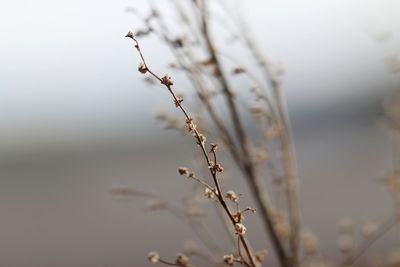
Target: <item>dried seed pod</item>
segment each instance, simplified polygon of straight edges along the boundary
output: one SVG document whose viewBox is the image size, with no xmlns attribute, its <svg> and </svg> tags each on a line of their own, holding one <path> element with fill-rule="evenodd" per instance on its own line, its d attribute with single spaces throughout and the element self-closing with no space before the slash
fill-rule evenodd
<svg viewBox="0 0 400 267">
<path fill-rule="evenodd" d="M 161 83 L 167 86 L 168 87 L 172 86 L 173 85 L 173 81 L 171 77 L 170 76 L 166 74 L 166 75 L 161 78 Z"/>
<path fill-rule="evenodd" d="M 369 222 L 371 223 L 366 223 L 362 228 L 362 235 L 367 239 L 371 239 L 375 237 L 377 235 L 379 228 L 377 224 L 373 223 Z"/>
<path fill-rule="evenodd" d="M 240 235 L 244 235 L 245 234 L 247 229 L 246 228 L 242 223 L 237 223 L 236 222 L 235 227 L 236 234 Z"/>
<path fill-rule="evenodd" d="M 343 253 L 348 253 L 352 251 L 354 246 L 354 241 L 351 235 L 343 234 L 339 236 L 337 244 L 338 245 L 338 249 Z"/>
<path fill-rule="evenodd" d="M 178 169 L 178 173 L 181 175 L 187 176 L 189 175 L 189 171 L 188 168 L 184 167 L 179 167 Z"/>
<path fill-rule="evenodd" d="M 223 261 L 226 265 L 233 266 L 234 262 L 234 256 L 231 254 L 227 255 L 224 255 L 223 257 Z"/>
<path fill-rule="evenodd" d="M 230 200 L 234 202 L 236 202 L 238 200 L 238 196 L 237 195 L 233 190 L 230 190 L 226 192 L 226 196 L 225 197 Z"/>
<path fill-rule="evenodd" d="M 214 195 L 216 195 L 214 191 L 208 188 L 205 188 L 205 194 L 203 194 L 207 197 L 205 198 L 212 199 L 216 196 Z"/>
<path fill-rule="evenodd" d="M 314 233 L 308 231 L 304 233 L 302 237 L 303 241 L 304 250 L 306 254 L 310 255 L 314 255 L 318 250 L 319 247 L 318 240 Z"/>
<path fill-rule="evenodd" d="M 143 74 L 147 73 L 148 70 L 144 63 L 140 63 L 138 67 L 138 71 Z"/>
<path fill-rule="evenodd" d="M 158 253 L 156 252 L 150 252 L 149 254 L 148 252 L 147 259 L 150 261 L 148 262 L 155 263 L 159 262 L 159 260 L 160 258 Z"/>
<path fill-rule="evenodd" d="M 175 261 L 178 266 L 186 267 L 189 266 L 189 260 L 187 256 L 182 253 L 178 253 L 176 257 L 176 261 Z"/>
</svg>

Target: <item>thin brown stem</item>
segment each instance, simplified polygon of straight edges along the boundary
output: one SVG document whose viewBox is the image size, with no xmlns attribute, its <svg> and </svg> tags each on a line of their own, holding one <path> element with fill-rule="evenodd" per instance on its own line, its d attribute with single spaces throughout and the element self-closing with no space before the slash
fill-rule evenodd
<svg viewBox="0 0 400 267">
<path fill-rule="evenodd" d="M 160 14 L 155 18 L 158 23 L 158 26 L 163 30 L 160 33 L 156 32 L 157 36 L 166 41 L 179 64 L 185 70 L 185 74 L 192 80 L 195 88 L 197 92 L 199 98 L 205 106 L 211 118 L 217 127 L 221 135 L 222 139 L 224 143 L 228 148 L 232 157 L 236 163 L 240 166 L 242 164 L 241 159 L 237 150 L 236 149 L 233 139 L 222 121 L 218 115 L 216 111 L 209 98 L 207 90 L 204 88 L 202 78 L 200 72 L 199 67 L 195 64 L 191 67 L 186 66 L 183 62 L 184 61 L 183 56 L 178 53 L 171 43 L 167 35 L 166 34 L 167 30 L 166 25 L 161 14 Z M 196 61 L 193 57 L 189 51 L 183 54 L 191 62 L 195 63 Z M 180 16 L 185 16 L 182 10 L 178 8 Z M 187 18 L 182 18 L 182 21 L 187 21 Z M 152 8 L 155 10 L 155 6 L 153 4 Z M 175 1 L 174 4 L 178 4 Z"/>
<path fill-rule="evenodd" d="M 233 226 L 235 226 L 236 222 L 233 215 L 224 199 L 221 188 L 219 182 L 217 178 L 217 171 L 212 168 L 213 164 L 210 159 L 207 152 L 202 138 L 200 134 L 195 127 L 192 131 L 199 147 L 200 147 L 205 159 L 214 183 L 218 192 L 217 197 L 221 205 L 225 211 L 229 218 Z M 176 106 L 181 110 L 185 117 L 187 121 L 192 121 L 192 119 L 184 108 L 172 89 L 172 83 L 164 81 L 164 80 L 148 68 L 140 47 L 139 43 L 132 33 L 128 33 L 126 37 L 131 38 L 135 43 L 135 47 L 139 54 L 145 69 L 149 73 L 167 88 L 173 99 Z M 243 235 L 240 235 L 240 239 L 248 257 L 251 263 L 251 266 L 256 267 L 257 265 L 254 258 L 247 240 Z"/>
<path fill-rule="evenodd" d="M 247 266 L 252 266 L 248 263 L 247 263 L 242 255 L 240 245 L 240 239 L 238 235 L 237 243 L 238 255 L 240 258 L 240 263 L 241 263 Z"/>
<path fill-rule="evenodd" d="M 252 192 L 260 208 L 262 217 L 264 219 L 267 231 L 271 237 L 273 243 L 277 253 L 278 259 L 281 265 L 285 267 L 290 267 L 289 262 L 288 264 L 286 253 L 278 237 L 273 224 L 273 215 L 271 205 L 269 198 L 266 194 L 268 194 L 258 185 L 261 183 L 257 177 L 253 166 L 247 144 L 246 136 L 233 98 L 234 98 L 233 94 L 225 77 L 222 66 L 216 54 L 216 50 L 212 43 L 208 27 L 207 10 L 205 4 L 206 1 L 202 1 L 202 6 L 200 11 L 202 19 L 203 34 L 211 57 L 211 61 L 214 62 L 218 75 L 218 79 L 222 85 L 222 89 L 226 97 L 237 137 L 243 154 L 243 163 L 242 170 L 246 177 Z"/>
</svg>

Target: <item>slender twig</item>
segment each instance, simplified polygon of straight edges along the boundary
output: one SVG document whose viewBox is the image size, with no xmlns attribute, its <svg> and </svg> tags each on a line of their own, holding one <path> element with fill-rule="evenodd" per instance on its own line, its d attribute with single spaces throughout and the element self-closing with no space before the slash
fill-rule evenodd
<svg viewBox="0 0 400 267">
<path fill-rule="evenodd" d="M 204 82 L 202 81 L 201 72 L 194 59 L 192 55 L 189 51 L 184 52 L 184 55 L 178 53 L 170 41 L 167 34 L 168 30 L 161 14 L 159 14 L 155 19 L 162 30 L 161 32 L 158 32 L 153 29 L 157 36 L 166 42 L 169 46 L 172 52 L 179 64 L 185 71 L 185 73 L 192 82 L 197 92 L 199 98 L 205 106 L 211 118 L 217 127 L 225 144 L 228 148 L 232 157 L 236 163 L 240 166 L 242 165 L 240 156 L 235 146 L 233 139 L 219 116 L 218 115 L 214 107 L 209 99 L 207 90 L 203 86 Z M 180 9 L 178 3 L 174 1 L 173 3 L 176 5 L 180 16 L 185 16 L 184 12 Z M 187 66 L 183 63 L 184 61 L 185 56 L 189 61 L 194 63 L 192 67 Z M 182 21 L 187 21 L 187 18 L 183 18 Z M 152 7 L 155 11 L 155 6 L 153 3 Z"/>
<path fill-rule="evenodd" d="M 242 255 L 241 251 L 240 240 L 239 236 L 238 235 L 237 242 L 237 246 L 238 254 L 240 258 L 240 263 L 241 263 L 247 266 L 252 266 L 248 263 L 247 263 Z"/>
<path fill-rule="evenodd" d="M 227 204 L 223 196 L 222 192 L 221 187 L 217 178 L 217 171 L 212 168 L 213 164 L 210 159 L 204 144 L 203 139 L 200 134 L 195 127 L 192 130 L 192 131 L 199 147 L 200 147 L 205 159 L 214 183 L 216 187 L 217 191 L 217 197 L 221 205 L 225 211 L 231 221 L 233 226 L 235 226 L 236 222 L 234 217 Z M 148 66 L 140 48 L 139 43 L 132 33 L 129 33 L 125 36 L 132 39 L 135 43 L 135 47 L 138 52 L 145 70 L 149 73 L 167 88 L 173 99 L 175 104 L 182 112 L 185 117 L 187 122 L 191 122 L 192 120 L 188 113 L 182 105 L 180 99 L 179 100 L 172 88 L 172 82 L 167 81 L 163 78 L 160 77 L 151 70 Z M 247 240 L 243 235 L 239 235 L 242 244 L 251 263 L 251 266 L 257 266 L 253 255 L 251 251 Z"/>
</svg>

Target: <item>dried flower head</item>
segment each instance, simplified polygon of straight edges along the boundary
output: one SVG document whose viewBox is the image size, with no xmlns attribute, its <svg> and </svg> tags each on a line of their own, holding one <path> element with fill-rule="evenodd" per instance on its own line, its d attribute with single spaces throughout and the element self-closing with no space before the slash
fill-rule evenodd
<svg viewBox="0 0 400 267">
<path fill-rule="evenodd" d="M 226 265 L 233 266 L 234 264 L 234 259 L 235 259 L 233 255 L 231 254 L 227 255 L 224 255 L 223 257 L 223 261 Z"/>
<path fill-rule="evenodd" d="M 144 63 L 140 63 L 138 67 L 138 71 L 143 74 L 147 73 L 148 70 Z"/>
<path fill-rule="evenodd" d="M 306 254 L 311 255 L 315 254 L 318 250 L 319 245 L 318 240 L 314 233 L 308 231 L 304 233 L 302 237 L 303 242 L 304 250 Z"/>
<path fill-rule="evenodd" d="M 211 166 L 208 167 L 215 173 L 218 172 L 223 172 L 224 169 L 221 164 L 215 164 L 212 162 L 211 161 Z"/>
<path fill-rule="evenodd" d="M 194 119 L 190 118 L 186 120 L 186 125 L 188 129 L 189 132 L 193 133 L 196 129 L 197 126 L 195 126 L 197 125 L 193 123 L 193 120 Z"/>
<path fill-rule="evenodd" d="M 342 253 L 348 253 L 352 251 L 353 249 L 354 243 L 353 245 L 353 240 L 352 236 L 345 234 L 341 234 L 343 235 L 340 235 L 337 242 L 338 248 Z"/>
<path fill-rule="evenodd" d="M 180 107 L 180 106 L 183 101 L 183 99 L 181 98 L 176 98 L 178 99 L 174 100 L 175 107 L 178 107 L 176 108 Z"/>
<path fill-rule="evenodd" d="M 189 176 L 189 172 L 188 168 L 184 167 L 179 167 L 178 170 L 178 172 L 180 175 Z"/>
<path fill-rule="evenodd" d="M 267 258 L 268 254 L 268 250 L 264 249 L 264 250 L 259 251 L 255 253 L 255 260 L 260 263 L 262 263 Z"/>
<path fill-rule="evenodd" d="M 244 216 L 242 212 L 239 211 L 237 212 L 234 214 L 233 215 L 233 219 L 234 217 L 235 221 L 239 223 L 243 221 L 244 220 Z"/>
<path fill-rule="evenodd" d="M 377 224 L 373 223 L 369 222 L 371 223 L 366 223 L 362 228 L 362 234 L 366 239 L 370 239 L 375 237 L 377 234 L 379 229 Z"/>
<path fill-rule="evenodd" d="M 161 83 L 167 86 L 168 87 L 172 86 L 173 84 L 172 78 L 168 75 L 166 75 L 161 78 Z"/>
<path fill-rule="evenodd" d="M 210 146 L 210 153 L 216 153 L 217 149 L 218 149 L 218 145 L 213 143 L 211 143 Z"/>
<path fill-rule="evenodd" d="M 148 262 L 155 263 L 159 262 L 159 260 L 160 258 L 158 253 L 156 252 L 150 252 L 149 254 L 148 252 L 147 259 L 150 261 Z"/>
<path fill-rule="evenodd" d="M 204 146 L 206 142 L 206 137 L 202 134 L 199 133 L 198 135 L 199 141 L 198 145 Z"/>
<path fill-rule="evenodd" d="M 236 222 L 235 227 L 236 234 L 240 235 L 244 235 L 245 234 L 247 229 L 246 228 L 242 223 L 237 223 Z"/>
<path fill-rule="evenodd" d="M 133 32 L 129 31 L 126 35 L 125 37 L 133 39 L 134 37 L 134 36 Z"/>
<path fill-rule="evenodd" d="M 210 188 L 205 188 L 205 194 L 203 194 L 207 197 L 205 198 L 212 199 L 216 196 L 214 195 L 216 195 L 214 190 L 208 189 Z"/>
<path fill-rule="evenodd" d="M 237 195 L 233 190 L 230 190 L 226 192 L 226 196 L 225 197 L 230 200 L 234 202 L 236 202 L 238 200 L 238 196 Z"/>
<path fill-rule="evenodd" d="M 189 266 L 189 260 L 187 256 L 182 253 L 178 253 L 176 257 L 176 261 L 175 261 L 178 266 L 186 267 Z"/>
</svg>

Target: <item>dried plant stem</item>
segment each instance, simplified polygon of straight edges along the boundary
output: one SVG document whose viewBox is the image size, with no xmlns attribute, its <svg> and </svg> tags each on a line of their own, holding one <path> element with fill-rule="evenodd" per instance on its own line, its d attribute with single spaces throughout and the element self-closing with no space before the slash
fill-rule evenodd
<svg viewBox="0 0 400 267">
<path fill-rule="evenodd" d="M 153 30 L 157 35 L 159 37 L 169 45 L 171 51 L 181 67 L 185 70 L 185 73 L 188 77 L 193 83 L 199 98 L 205 106 L 211 118 L 217 127 L 221 135 L 222 139 L 224 143 L 228 148 L 232 157 L 236 163 L 240 166 L 242 165 L 241 158 L 235 146 L 233 139 L 222 121 L 218 115 L 214 107 L 209 98 L 208 91 L 204 88 L 203 84 L 205 84 L 201 75 L 201 71 L 195 64 L 191 67 L 187 67 L 184 61 L 184 56 L 191 62 L 197 62 L 188 50 L 184 55 L 179 54 L 171 43 L 166 33 L 168 30 L 165 26 L 166 24 L 161 14 L 160 14 L 155 18 L 158 24 L 158 25 L 163 31 L 159 33 Z M 178 4 L 175 0 L 173 3 L 175 4 L 179 12 L 179 15 L 182 16 L 182 22 L 187 22 L 188 20 Z M 156 10 L 155 6 L 156 5 L 152 4 L 152 9 Z"/>
<path fill-rule="evenodd" d="M 260 67 L 263 70 L 265 78 L 270 85 L 275 99 L 276 106 L 280 130 L 280 141 L 282 148 L 284 168 L 286 180 L 286 191 L 288 203 L 288 213 L 290 218 L 291 230 L 290 240 L 291 256 L 290 266 L 294 267 L 299 266 L 299 247 L 300 217 L 300 213 L 298 201 L 298 186 L 295 155 L 294 148 L 292 141 L 290 125 L 286 113 L 286 108 L 284 104 L 280 83 L 272 72 L 263 54 L 254 42 L 243 20 L 239 18 L 241 32 L 247 46 Z"/>
<path fill-rule="evenodd" d="M 237 244 L 238 254 L 241 259 L 242 259 L 240 263 L 241 263 L 247 266 L 251 266 L 250 264 L 245 261 L 243 256 L 242 255 L 240 245 L 240 237 L 238 236 L 237 240 Z"/>
<path fill-rule="evenodd" d="M 243 155 L 242 159 L 243 161 L 242 170 L 247 178 L 250 188 L 254 196 L 261 211 L 261 214 L 265 222 L 266 229 L 270 236 L 275 249 L 276 249 L 277 257 L 282 267 L 295 267 L 295 265 L 290 265 L 287 259 L 286 253 L 274 228 L 273 219 L 273 212 L 272 205 L 266 191 L 260 186 L 262 183 L 259 177 L 257 177 L 252 163 L 245 133 L 238 113 L 233 94 L 229 88 L 229 85 L 226 78 L 225 78 L 222 66 L 216 54 L 215 48 L 213 45 L 208 28 L 208 21 L 205 1 L 203 1 L 201 13 L 203 34 L 211 57 L 211 61 L 214 62 L 218 74 L 218 78 L 222 86 L 222 89 L 225 95 L 234 125 L 235 130 Z"/>
<path fill-rule="evenodd" d="M 274 228 L 273 221 L 273 213 L 272 204 L 266 192 L 259 186 L 262 182 L 260 178 L 256 177 L 250 160 L 250 154 L 246 145 L 245 135 L 240 120 L 235 103 L 234 104 L 233 95 L 229 88 L 228 82 L 223 75 L 224 75 L 209 34 L 205 10 L 203 10 L 202 24 L 208 50 L 212 58 L 211 60 L 216 63 L 217 73 L 219 73 L 219 81 L 222 83 L 225 95 L 228 101 L 236 132 L 239 137 L 240 142 L 243 152 L 239 153 L 237 150 L 233 140 L 220 118 L 219 118 L 212 105 L 205 93 L 207 91 L 202 86 L 203 82 L 198 81 L 197 75 L 192 74 L 190 69 L 186 72 L 195 83 L 200 100 L 204 103 L 212 119 L 221 133 L 222 139 L 227 146 L 232 157 L 247 179 L 253 194 L 261 211 L 261 215 L 265 223 L 267 231 L 271 237 L 274 247 L 277 251 L 278 258 L 282 266 L 288 267 L 285 252 Z M 171 49 L 181 66 L 184 66 L 182 58 L 171 45 L 168 38 L 165 34 L 167 30 L 164 25 L 166 25 L 162 20 L 161 14 L 156 19 L 159 25 L 163 30 L 160 37 L 170 45 Z M 248 159 L 245 167 L 242 158 Z M 197 73 L 199 71 L 195 69 L 193 73 Z M 241 157 L 238 155 L 240 154 L 244 155 Z"/>
<path fill-rule="evenodd" d="M 198 144 L 200 147 L 206 161 L 208 167 L 210 171 L 212 178 L 217 190 L 217 197 L 221 205 L 225 211 L 229 218 L 233 226 L 237 223 L 224 198 L 219 182 L 217 178 L 217 171 L 212 169 L 213 164 L 210 159 L 207 152 L 199 132 L 194 128 L 193 132 Z M 165 81 L 152 71 L 147 65 L 137 40 L 131 32 L 126 36 L 130 38 L 135 42 L 135 47 L 138 52 L 146 70 L 148 72 L 162 84 L 166 87 L 174 100 L 177 107 L 181 110 L 185 117 L 187 121 L 191 121 L 192 119 L 187 112 L 182 106 L 180 101 L 175 94 L 172 88 L 172 84 Z M 252 267 L 257 267 L 254 257 L 247 240 L 243 235 L 239 235 L 240 240 L 246 252 L 248 258 Z M 215 151 L 214 156 L 215 158 Z"/>
<path fill-rule="evenodd" d="M 201 13 L 202 29 L 208 51 L 210 55 L 210 61 L 214 63 L 215 65 L 218 80 L 220 83 L 227 102 L 234 126 L 238 141 L 243 153 L 243 158 L 250 159 L 248 150 L 246 137 L 236 105 L 234 101 L 234 96 L 230 88 L 228 81 L 225 76 L 221 63 L 217 56 L 216 51 L 210 36 L 208 24 L 207 11 L 206 1 L 202 1 L 200 13 Z"/>
</svg>

